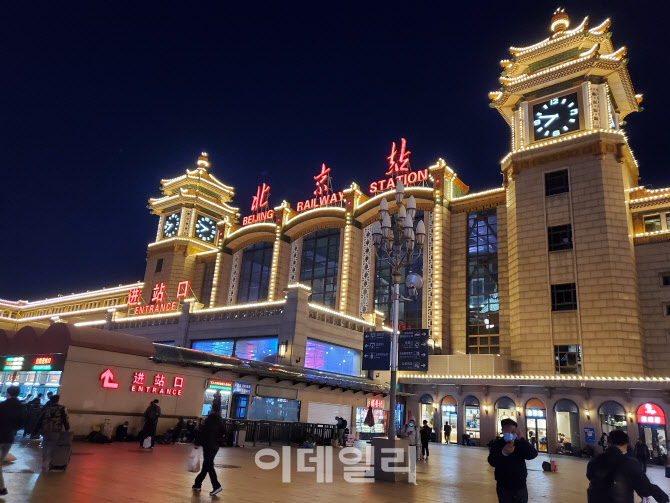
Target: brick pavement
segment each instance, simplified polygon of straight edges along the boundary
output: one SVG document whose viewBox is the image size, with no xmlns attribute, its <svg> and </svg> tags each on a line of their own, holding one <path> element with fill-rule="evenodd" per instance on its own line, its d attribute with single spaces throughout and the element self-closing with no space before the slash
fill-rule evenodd
<svg viewBox="0 0 670 503">
<path fill-rule="evenodd" d="M 190 446 L 182 445 L 169 446 L 157 445 L 153 452 L 138 449 L 135 443 L 103 445 L 76 443 L 71 463 L 65 472 L 40 474 L 37 445 L 33 442 L 14 446 L 12 451 L 19 458 L 17 462 L 4 468 L 9 494 L 3 501 L 14 503 L 87 503 L 91 502 L 118 503 L 176 503 L 209 501 L 209 480 L 204 481 L 202 493 L 194 495 L 190 489 L 195 476 L 184 469 Z M 333 465 L 333 484 L 317 484 L 315 473 L 296 473 L 294 461 L 291 484 L 281 484 L 281 465 L 270 472 L 255 467 L 254 458 L 259 448 L 222 448 L 216 458 L 217 472 L 224 489 L 217 500 L 258 503 L 314 501 L 340 503 L 351 501 L 377 502 L 400 501 L 420 501 L 424 503 L 477 501 L 482 502 L 496 502 L 493 471 L 486 462 L 487 450 L 478 448 L 432 444 L 430 461 L 418 463 L 416 485 L 382 483 L 354 484 L 343 482 L 343 466 L 335 459 Z M 543 455 L 528 463 L 530 502 L 573 503 L 585 500 L 586 480 L 585 476 L 586 460 L 558 457 L 559 473 L 545 474 L 539 465 L 549 457 Z M 670 479 L 666 479 L 661 467 L 650 467 L 648 472 L 653 481 L 670 493 Z M 294 460 L 296 449 L 291 449 Z"/>
</svg>

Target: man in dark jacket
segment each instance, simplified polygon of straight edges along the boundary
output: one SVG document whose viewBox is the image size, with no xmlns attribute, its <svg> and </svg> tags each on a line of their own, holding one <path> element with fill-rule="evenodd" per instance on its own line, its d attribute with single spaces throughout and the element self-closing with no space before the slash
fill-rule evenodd
<svg viewBox="0 0 670 503">
<path fill-rule="evenodd" d="M 528 494 L 526 484 L 527 472 L 525 460 L 534 459 L 538 454 L 528 441 L 518 436 L 517 431 L 517 423 L 511 419 L 503 419 L 501 423 L 503 436 L 492 441 L 488 458 L 489 464 L 495 468 L 496 491 L 500 503 L 528 503 Z"/>
<path fill-rule="evenodd" d="M 429 455 L 429 443 L 431 438 L 432 432 L 432 428 L 428 424 L 427 420 L 424 420 L 422 428 L 420 429 L 421 449 L 421 457 L 427 459 Z"/>
<path fill-rule="evenodd" d="M 450 437 L 452 429 L 451 424 L 450 426 L 449 422 L 445 422 L 444 429 L 443 427 L 446 445 L 450 443 Z"/>
<path fill-rule="evenodd" d="M 634 452 L 635 457 L 640 463 L 642 467 L 644 474 L 647 470 L 647 462 L 650 458 L 650 453 L 648 447 L 645 442 L 643 438 L 639 438 L 637 444 L 635 445 Z"/>
<path fill-rule="evenodd" d="M 643 471 L 638 461 L 632 457 L 626 455 L 629 439 L 627 434 L 621 430 L 613 430 L 608 437 L 609 447 L 605 452 L 599 455 L 588 463 L 586 475 L 590 482 L 587 493 L 588 497 L 588 503 L 634 503 L 634 491 L 642 498 L 652 496 L 658 503 L 669 503 L 668 495 L 657 486 L 651 483 Z"/>
<path fill-rule="evenodd" d="M 218 494 L 223 489 L 218 481 L 214 465 L 214 460 L 219 448 L 219 442 L 222 432 L 223 425 L 219 410 L 213 409 L 203 424 L 195 440 L 196 450 L 198 446 L 202 446 L 203 450 L 203 463 L 200 473 L 198 474 L 192 487 L 193 491 L 200 491 L 202 483 L 208 473 L 213 489 L 210 493 L 211 496 Z"/>
<path fill-rule="evenodd" d="M 158 420 L 161 415 L 161 408 L 158 406 L 159 400 L 155 398 L 144 412 L 145 424 L 139 439 L 140 447 L 143 447 L 144 438 L 151 437 L 151 448 L 153 448 L 155 444 L 155 438 Z"/>
<path fill-rule="evenodd" d="M 8 492 L 5 485 L 2 470 L 2 462 L 4 458 L 8 453 L 14 441 L 17 431 L 22 425 L 24 413 L 23 405 L 18 399 L 20 388 L 16 386 L 12 386 L 7 389 L 7 398 L 4 402 L 0 403 L 0 495 L 6 495 Z"/>
</svg>

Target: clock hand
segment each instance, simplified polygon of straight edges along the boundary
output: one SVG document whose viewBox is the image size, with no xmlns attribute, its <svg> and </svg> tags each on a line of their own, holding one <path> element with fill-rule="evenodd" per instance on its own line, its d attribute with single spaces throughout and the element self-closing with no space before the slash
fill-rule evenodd
<svg viewBox="0 0 670 503">
<path fill-rule="evenodd" d="M 546 127 L 559 117 L 559 114 L 553 114 L 551 115 L 543 115 L 539 116 L 540 119 L 544 119 L 549 118 L 550 120 L 543 126 Z"/>
</svg>

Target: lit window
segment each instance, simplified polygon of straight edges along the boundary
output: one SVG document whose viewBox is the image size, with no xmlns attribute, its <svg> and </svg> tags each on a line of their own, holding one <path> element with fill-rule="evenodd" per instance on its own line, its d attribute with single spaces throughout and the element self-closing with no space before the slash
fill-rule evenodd
<svg viewBox="0 0 670 503">
<path fill-rule="evenodd" d="M 562 345 L 558 346 L 554 346 L 555 366 L 555 370 L 556 374 L 581 374 L 581 349 L 579 345 Z"/>
<path fill-rule="evenodd" d="M 360 372 L 360 353 L 352 349 L 308 339 L 306 344 L 305 359 L 305 368 L 318 370 L 354 376 L 358 376 Z"/>
<path fill-rule="evenodd" d="M 192 344 L 192 349 L 199 351 L 226 356 L 232 356 L 234 345 L 234 339 L 228 340 L 217 340 L 195 341 Z"/>
<path fill-rule="evenodd" d="M 300 278 L 300 283 L 311 287 L 311 292 L 310 300 L 330 308 L 336 308 L 338 283 L 340 228 L 332 228 L 324 229 L 306 235 L 303 239 Z"/>
<path fill-rule="evenodd" d="M 552 311 L 577 310 L 576 287 L 574 283 L 569 284 L 565 284 L 551 285 L 551 291 Z"/>
<path fill-rule="evenodd" d="M 661 216 L 659 215 L 644 216 L 644 232 L 657 232 L 662 230 Z"/>
<path fill-rule="evenodd" d="M 569 183 L 568 170 L 562 170 L 546 173 L 545 174 L 545 192 L 546 196 L 569 192 Z"/>
<path fill-rule="evenodd" d="M 264 338 L 260 337 L 237 340 L 235 342 L 234 356 L 242 359 L 258 361 L 269 363 L 275 363 L 278 346 L 278 341 L 277 337 Z"/>
<path fill-rule="evenodd" d="M 548 250 L 553 251 L 568 250 L 573 248 L 571 224 L 548 227 Z"/>
</svg>

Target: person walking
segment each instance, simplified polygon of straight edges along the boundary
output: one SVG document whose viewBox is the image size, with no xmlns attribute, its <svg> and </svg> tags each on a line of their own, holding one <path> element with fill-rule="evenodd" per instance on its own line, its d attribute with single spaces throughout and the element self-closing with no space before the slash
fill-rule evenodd
<svg viewBox="0 0 670 503">
<path fill-rule="evenodd" d="M 2 470 L 2 463 L 6 455 L 8 454 L 15 439 L 17 431 L 21 428 L 23 422 L 24 416 L 23 404 L 17 398 L 21 389 L 17 386 L 11 386 L 6 390 L 7 399 L 0 403 L 0 497 L 8 494 L 4 480 Z"/>
<path fill-rule="evenodd" d="M 528 493 L 526 483 L 527 475 L 526 460 L 531 460 L 537 457 L 538 453 L 527 440 L 518 435 L 517 424 L 514 420 L 508 418 L 501 421 L 503 435 L 492 441 L 488 458 L 488 463 L 495 468 L 496 492 L 500 503 L 528 503 Z"/>
<path fill-rule="evenodd" d="M 220 411 L 213 408 L 201 428 L 199 433 L 196 438 L 195 443 L 196 449 L 200 446 L 203 450 L 203 462 L 201 470 L 195 480 L 192 490 L 197 492 L 201 490 L 202 483 L 208 474 L 212 485 L 211 497 L 222 491 L 222 487 L 217 478 L 214 464 L 214 460 L 219 449 L 219 439 L 221 435 L 223 423 L 220 415 Z"/>
<path fill-rule="evenodd" d="M 347 426 L 347 422 L 344 418 L 336 416 L 335 418 L 337 422 L 337 429 L 338 447 L 345 447 L 344 435 L 345 429 Z"/>
<path fill-rule="evenodd" d="M 647 462 L 650 458 L 650 452 L 643 438 L 639 438 L 635 446 L 634 451 L 635 458 L 638 460 L 642 467 L 643 472 L 646 473 L 647 469 Z"/>
<path fill-rule="evenodd" d="M 634 495 L 635 491 L 642 499 L 651 496 L 659 503 L 668 503 L 669 499 L 668 495 L 657 486 L 651 483 L 645 474 L 639 462 L 626 454 L 629 438 L 626 432 L 622 430 L 614 430 L 608 435 L 609 448 L 588 463 L 586 474 L 589 481 L 589 486 L 587 491 L 588 503 L 634 503 Z"/>
<path fill-rule="evenodd" d="M 151 448 L 154 448 L 156 431 L 159 417 L 161 416 L 161 410 L 159 406 L 159 400 L 155 399 L 148 406 L 144 413 L 145 423 L 139 438 L 140 447 L 143 447 L 143 442 L 147 437 L 151 437 Z"/>
<path fill-rule="evenodd" d="M 408 439 L 410 446 L 414 446 L 416 450 L 416 459 L 421 461 L 421 452 L 418 447 L 418 440 L 419 436 L 415 418 L 411 416 L 408 422 L 403 426 L 402 433 L 402 438 Z"/>
<path fill-rule="evenodd" d="M 449 445 L 450 441 L 450 436 L 452 429 L 451 424 L 447 421 L 446 420 L 444 427 L 445 444 Z"/>
<path fill-rule="evenodd" d="M 427 460 L 429 456 L 429 444 L 433 430 L 428 424 L 427 420 L 423 420 L 423 425 L 420 431 L 421 445 L 421 459 L 425 458 Z"/>
<path fill-rule="evenodd" d="M 598 445 L 602 447 L 604 453 L 607 450 L 608 446 L 608 435 L 604 432 L 603 432 L 598 442 Z"/>
<path fill-rule="evenodd" d="M 51 459 L 59 438 L 62 431 L 69 431 L 70 427 L 68 414 L 67 410 L 64 406 L 59 404 L 60 396 L 56 394 L 52 396 L 49 402 L 45 405 L 37 422 L 37 427 L 43 437 L 42 446 L 43 469 L 48 470 L 50 465 Z"/>
</svg>

